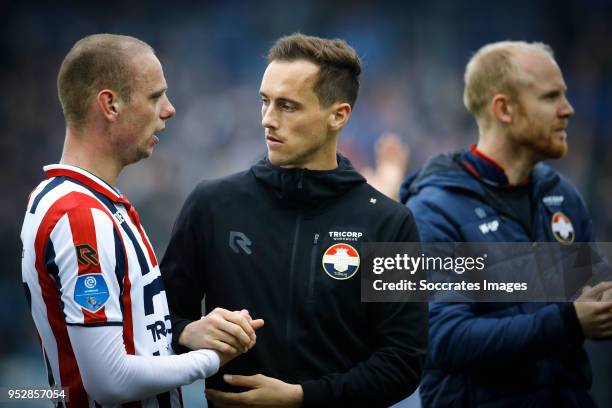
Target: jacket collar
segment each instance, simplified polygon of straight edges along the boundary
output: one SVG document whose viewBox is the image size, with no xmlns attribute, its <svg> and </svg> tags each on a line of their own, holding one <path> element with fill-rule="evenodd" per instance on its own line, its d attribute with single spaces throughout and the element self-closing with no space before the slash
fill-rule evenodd
<svg viewBox="0 0 612 408">
<path fill-rule="evenodd" d="M 515 187 L 509 183 L 507 176 L 504 170 L 500 165 L 480 151 L 478 150 L 476 145 L 472 145 L 469 150 L 464 151 L 459 159 L 459 163 L 468 171 L 483 182 L 496 187 Z M 517 186 L 522 186 L 529 184 L 529 177 L 516 185 Z"/>
<path fill-rule="evenodd" d="M 348 159 L 337 153 L 338 167 L 332 170 L 310 170 L 302 168 L 284 168 L 271 164 L 267 157 L 261 160 L 250 169 L 257 180 L 270 188 L 278 199 L 299 202 L 316 202 L 335 198 L 358 185 L 367 181 L 356 171 Z"/>
<path fill-rule="evenodd" d="M 513 186 L 507 184 L 507 178 L 499 166 L 476 156 L 469 150 L 463 151 L 437 155 L 430 159 L 423 168 L 409 176 L 402 184 L 400 191 L 400 201 L 405 204 L 410 197 L 416 195 L 423 188 L 427 186 L 435 186 L 443 188 L 462 190 L 485 197 L 484 184 L 512 188 Z M 532 185 L 531 190 L 534 198 L 542 196 L 548 192 L 559 183 L 560 176 L 546 164 L 538 163 L 530 174 L 529 181 Z M 472 158 L 468 163 L 476 165 L 475 169 L 479 169 L 482 173 L 478 176 L 469 170 L 462 161 L 467 158 Z M 481 176 L 486 173 L 486 177 Z"/>
<path fill-rule="evenodd" d="M 63 164 L 53 164 L 42 167 L 47 178 L 58 177 L 66 177 L 77 181 L 105 196 L 112 200 L 114 202 L 123 202 L 125 199 L 119 191 L 95 175 L 81 168 L 75 166 Z"/>
</svg>

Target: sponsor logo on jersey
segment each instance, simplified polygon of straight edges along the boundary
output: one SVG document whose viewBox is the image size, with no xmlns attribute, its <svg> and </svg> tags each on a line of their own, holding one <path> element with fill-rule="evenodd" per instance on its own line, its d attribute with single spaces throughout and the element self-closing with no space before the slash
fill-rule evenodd
<svg viewBox="0 0 612 408">
<path fill-rule="evenodd" d="M 118 211 L 113 214 L 116 220 L 121 224 L 125 222 L 125 220 L 122 214 Z"/>
<path fill-rule="evenodd" d="M 103 276 L 100 274 L 87 274 L 78 277 L 75 285 L 74 298 L 75 302 L 84 308 L 92 312 L 96 312 L 102 308 L 109 298 L 109 294 L 108 287 Z"/>
<path fill-rule="evenodd" d="M 564 213 L 559 211 L 554 214 L 553 213 L 551 226 L 552 232 L 556 240 L 563 244 L 572 244 L 575 238 L 575 234 L 573 226 L 571 220 Z"/>
<path fill-rule="evenodd" d="M 165 322 L 160 320 L 154 322 L 146 326 L 146 329 L 150 331 L 152 338 L 153 342 L 158 342 L 156 341 L 161 340 L 162 336 L 166 337 L 167 335 L 172 333 L 170 315 L 164 316 Z"/>
<path fill-rule="evenodd" d="M 353 231 L 329 231 L 329 237 L 331 238 L 335 241 L 357 241 L 363 236 L 363 232 Z"/>
<path fill-rule="evenodd" d="M 360 264 L 360 257 L 355 248 L 350 245 L 343 243 L 339 243 L 331 246 L 324 252 L 322 259 L 323 268 L 328 275 L 334 279 L 341 280 L 349 279 L 356 274 Z"/>
<path fill-rule="evenodd" d="M 492 221 L 483 223 L 479 225 L 479 229 L 483 235 L 487 234 L 490 232 L 496 232 L 499 226 L 499 222 L 498 220 L 494 220 Z"/>
<path fill-rule="evenodd" d="M 84 244 L 80 245 L 77 245 L 76 248 L 78 262 L 85 266 L 89 266 L 91 264 L 95 265 L 99 265 L 98 255 L 96 251 L 88 244 Z"/>
</svg>

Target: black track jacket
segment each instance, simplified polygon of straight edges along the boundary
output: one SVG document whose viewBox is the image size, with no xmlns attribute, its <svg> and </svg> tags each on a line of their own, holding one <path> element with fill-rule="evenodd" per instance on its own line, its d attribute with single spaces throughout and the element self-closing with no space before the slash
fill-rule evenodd
<svg viewBox="0 0 612 408">
<path fill-rule="evenodd" d="M 419 384 L 427 342 L 428 319 L 426 305 L 419 303 L 362 303 L 360 299 L 360 278 L 359 269 L 350 279 L 335 279 L 325 271 L 322 261 L 325 251 L 336 243 L 349 243 L 358 253 L 362 242 L 406 242 L 419 240 L 417 228 L 409 210 L 373 189 L 345 158 L 338 154 L 338 168 L 328 171 L 313 171 L 305 169 L 285 169 L 274 166 L 265 158 L 248 170 L 222 179 L 200 183 L 187 199 L 177 219 L 161 268 L 173 321 L 173 344 L 176 351 L 185 351 L 176 342 L 186 324 L 201 317 L 201 301 L 204 296 L 207 312 L 219 307 L 231 310 L 248 309 L 253 318 L 265 318 L 265 326 L 257 332 L 257 343 L 251 351 L 236 358 L 207 381 L 207 387 L 224 390 L 231 389 L 222 380 L 222 373 L 247 375 L 262 374 L 291 383 L 300 383 L 304 391 L 303 406 L 330 407 L 388 406 L 411 394 Z"/>
</svg>

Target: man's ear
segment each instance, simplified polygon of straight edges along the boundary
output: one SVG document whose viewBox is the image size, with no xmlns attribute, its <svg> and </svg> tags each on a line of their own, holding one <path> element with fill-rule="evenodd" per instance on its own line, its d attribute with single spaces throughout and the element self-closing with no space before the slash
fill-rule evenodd
<svg viewBox="0 0 612 408">
<path fill-rule="evenodd" d="M 515 101 L 507 95 L 503 94 L 496 94 L 493 98 L 491 102 L 491 108 L 494 119 L 502 123 L 507 124 L 511 124 L 513 121 L 516 109 Z"/>
<path fill-rule="evenodd" d="M 339 131 L 346 123 L 351 115 L 352 109 L 350 104 L 345 102 L 343 103 L 335 103 L 332 107 L 328 123 L 329 126 L 332 131 Z"/>
<path fill-rule="evenodd" d="M 103 89 L 97 94 L 96 99 L 96 105 L 102 114 L 108 121 L 112 122 L 116 121 L 121 108 L 121 101 L 117 93 L 111 90 L 107 89 Z"/>
</svg>

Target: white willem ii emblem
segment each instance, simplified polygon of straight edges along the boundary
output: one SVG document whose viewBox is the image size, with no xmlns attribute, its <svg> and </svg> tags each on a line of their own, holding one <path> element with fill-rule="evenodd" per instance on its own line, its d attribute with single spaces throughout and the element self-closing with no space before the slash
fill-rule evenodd
<svg viewBox="0 0 612 408">
<path fill-rule="evenodd" d="M 348 279 L 355 275 L 360 265 L 360 258 L 358 252 L 350 245 L 343 243 L 339 243 L 331 246 L 325 251 L 322 260 L 323 267 L 326 273 L 331 277 L 338 280 L 343 280 Z"/>
<path fill-rule="evenodd" d="M 557 241 L 563 244 L 572 244 L 575 238 L 575 233 L 574 228 L 570 219 L 564 213 L 559 211 L 554 214 L 553 213 L 551 227 L 553 235 Z"/>
</svg>

